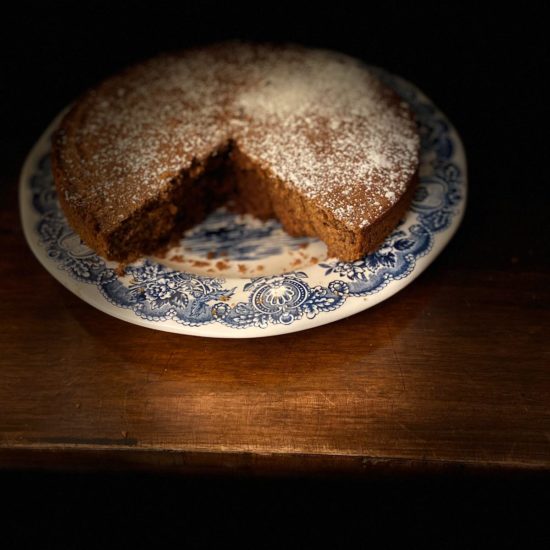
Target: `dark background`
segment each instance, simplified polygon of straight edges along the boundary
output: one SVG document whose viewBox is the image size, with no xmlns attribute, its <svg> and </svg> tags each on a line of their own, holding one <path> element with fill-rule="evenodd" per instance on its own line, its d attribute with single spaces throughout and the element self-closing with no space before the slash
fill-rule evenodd
<svg viewBox="0 0 550 550">
<path fill-rule="evenodd" d="M 420 3 L 363 3 L 355 8 L 342 2 L 325 6 L 284 1 L 249 4 L 204 2 L 153 2 L 141 7 L 136 2 L 57 2 L 34 5 L 19 1 L 10 12 L 3 14 L 0 92 L 0 122 L 2 129 L 2 158 L 8 158 L 12 176 L 16 176 L 27 151 L 56 114 L 90 86 L 127 65 L 166 50 L 231 38 L 298 42 L 313 46 L 337 49 L 393 71 L 417 84 L 455 123 L 465 143 L 471 183 L 467 218 L 484 220 L 483 229 L 490 238 L 491 260 L 507 263 L 513 257 L 525 262 L 539 262 L 545 251 L 545 213 L 548 109 L 548 42 L 545 38 L 546 10 L 522 6 L 492 8 L 479 3 L 458 2 L 429 7 Z M 465 241 L 469 261 L 487 262 L 488 244 L 479 240 L 479 228 L 466 222 Z M 519 243 L 515 250 L 509 247 L 512 242 Z"/>
<path fill-rule="evenodd" d="M 308 45 L 340 50 L 395 72 L 417 84 L 451 119 L 464 139 L 469 166 L 470 196 L 464 224 L 453 243 L 452 255 L 462 262 L 518 269 L 548 269 L 547 170 L 548 85 L 544 82 L 548 68 L 548 42 L 544 35 L 545 11 L 520 5 L 507 9 L 457 2 L 445 7 L 406 3 L 363 4 L 356 8 L 335 1 L 325 8 L 310 1 L 308 9 L 289 2 L 228 3 L 223 7 L 212 2 L 151 3 L 141 8 L 130 2 L 46 3 L 37 6 L 19 1 L 9 13 L 2 14 L 0 59 L 1 201 L 12 192 L 24 157 L 53 116 L 88 87 L 130 63 L 163 51 L 230 38 L 299 42 Z M 282 547 L 292 546 L 288 526 L 300 526 L 306 541 L 321 540 L 331 531 L 338 533 L 339 547 L 348 547 L 355 536 L 366 545 L 379 530 L 388 541 L 399 535 L 429 541 L 435 536 L 444 548 L 458 541 L 483 548 L 496 539 L 517 547 L 543 546 L 542 518 L 548 511 L 548 474 L 517 472 L 472 472 L 454 469 L 449 472 L 397 475 L 363 479 L 249 478 L 245 476 L 197 477 L 99 473 L 95 474 L 1 471 L 0 484 L 14 514 L 3 518 L 14 541 L 32 534 L 60 537 L 78 548 L 84 541 L 109 542 L 115 533 L 129 540 L 137 535 L 151 545 L 172 534 L 199 547 L 206 540 L 236 536 L 246 547 L 277 541 Z M 250 531 L 259 529 L 260 537 L 250 540 Z"/>
</svg>

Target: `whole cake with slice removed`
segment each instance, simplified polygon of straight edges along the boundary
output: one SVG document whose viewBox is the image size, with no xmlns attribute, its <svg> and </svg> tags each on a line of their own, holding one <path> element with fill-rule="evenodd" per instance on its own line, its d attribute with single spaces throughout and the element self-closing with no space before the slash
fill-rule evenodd
<svg viewBox="0 0 550 550">
<path fill-rule="evenodd" d="M 129 262 L 164 247 L 223 203 L 265 219 L 274 216 L 292 236 L 316 236 L 327 244 L 328 254 L 350 262 L 377 248 L 407 210 L 418 178 L 419 139 L 414 118 L 408 106 L 361 62 L 342 54 L 290 45 L 225 43 L 153 58 L 106 80 L 80 98 L 66 114 L 53 137 L 52 166 L 60 203 L 69 221 L 85 243 L 107 259 Z"/>
</svg>

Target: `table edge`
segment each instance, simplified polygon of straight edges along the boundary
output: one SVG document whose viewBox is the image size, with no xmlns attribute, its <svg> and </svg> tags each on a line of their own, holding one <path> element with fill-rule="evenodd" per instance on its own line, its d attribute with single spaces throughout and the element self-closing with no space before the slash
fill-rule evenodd
<svg viewBox="0 0 550 550">
<path fill-rule="evenodd" d="M 158 473 L 170 473 L 220 475 L 236 474 L 253 475 L 317 476 L 346 475 L 353 476 L 427 474 L 468 472 L 472 473 L 495 472 L 550 472 L 550 463 L 539 461 L 466 460 L 422 458 L 414 459 L 403 457 L 334 454 L 249 452 L 191 451 L 186 450 L 150 448 L 146 449 L 101 447 L 96 445 L 28 445 L 0 446 L 0 470 L 97 471 L 138 471 Z"/>
</svg>

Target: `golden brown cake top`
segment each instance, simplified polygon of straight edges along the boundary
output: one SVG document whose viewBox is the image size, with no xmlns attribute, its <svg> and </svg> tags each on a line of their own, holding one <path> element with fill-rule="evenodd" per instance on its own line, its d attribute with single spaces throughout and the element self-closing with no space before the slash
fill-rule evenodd
<svg viewBox="0 0 550 550">
<path fill-rule="evenodd" d="M 241 151 L 264 169 L 293 186 L 348 227 L 364 227 L 382 216 L 405 192 L 418 165 L 419 138 L 408 106 L 386 87 L 359 61 L 339 53 L 292 46 L 275 46 L 228 43 L 155 58 L 108 79 L 80 99 L 66 116 L 54 138 L 54 150 L 65 199 L 78 208 L 92 208 L 101 231 L 109 231 L 149 200 L 155 198 L 182 171 L 233 141 Z"/>
</svg>

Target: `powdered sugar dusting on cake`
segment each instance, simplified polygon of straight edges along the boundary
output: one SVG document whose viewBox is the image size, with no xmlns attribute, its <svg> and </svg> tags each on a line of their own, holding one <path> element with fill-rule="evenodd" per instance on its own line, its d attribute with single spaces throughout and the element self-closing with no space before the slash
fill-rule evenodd
<svg viewBox="0 0 550 550">
<path fill-rule="evenodd" d="M 234 141 L 241 151 L 277 177 L 298 189 L 343 223 L 360 227 L 370 224 L 402 196 L 417 166 L 419 144 L 414 122 L 408 109 L 356 60 L 333 52 L 292 47 L 276 48 L 236 44 L 197 50 L 177 56 L 166 56 L 149 61 L 105 82 L 86 96 L 69 115 L 58 136 L 63 167 L 69 181 L 75 183 L 65 188 L 67 200 L 79 205 L 100 204 L 98 220 L 103 229 L 113 227 L 150 199 L 154 199 L 180 173 Z"/>
<path fill-rule="evenodd" d="M 417 165 L 419 142 L 414 123 L 408 110 L 359 62 L 343 55 L 316 49 L 303 55 L 280 55 L 273 59 L 262 81 L 238 97 L 238 103 L 252 119 L 238 143 L 242 149 L 280 178 L 294 185 L 346 224 L 365 226 L 375 220 L 404 193 Z"/>
</svg>

